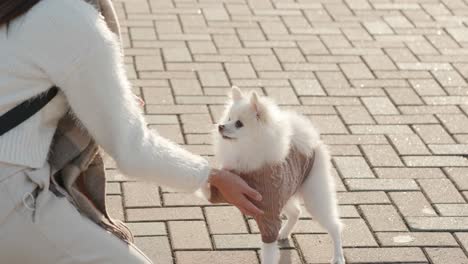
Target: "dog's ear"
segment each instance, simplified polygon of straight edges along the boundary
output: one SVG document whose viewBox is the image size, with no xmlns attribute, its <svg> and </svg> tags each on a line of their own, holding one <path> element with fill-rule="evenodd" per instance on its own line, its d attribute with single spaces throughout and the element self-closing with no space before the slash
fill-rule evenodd
<svg viewBox="0 0 468 264">
<path fill-rule="evenodd" d="M 259 99 L 259 96 L 256 91 L 252 91 L 250 95 L 250 104 L 254 112 L 256 113 L 257 117 L 258 118 L 262 117 L 264 110 L 262 104 Z"/>
<path fill-rule="evenodd" d="M 231 93 L 231 97 L 233 101 L 238 101 L 242 99 L 243 98 L 243 94 L 241 90 L 236 86 L 232 86 Z"/>
</svg>

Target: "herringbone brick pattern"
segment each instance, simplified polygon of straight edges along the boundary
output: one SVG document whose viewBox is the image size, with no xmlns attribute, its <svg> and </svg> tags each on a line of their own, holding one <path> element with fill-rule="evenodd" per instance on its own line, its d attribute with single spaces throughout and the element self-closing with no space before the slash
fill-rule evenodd
<svg viewBox="0 0 468 264">
<path fill-rule="evenodd" d="M 293 109 L 307 115 L 321 130 L 324 141 L 331 145 L 341 213 L 345 226 L 344 235 L 345 253 L 348 263 L 420 263 L 449 264 L 468 263 L 468 84 L 468 0 L 149 0 L 115 0 L 122 26 L 127 70 L 135 90 L 147 103 L 144 110 L 151 127 L 190 150 L 211 158 L 210 133 L 223 108 L 230 86 L 235 84 L 245 89 L 254 89 L 273 98 L 285 108 Z M 146 183 L 133 182 L 113 170 L 114 166 L 110 160 L 107 165 L 111 173 L 108 196 L 113 215 L 128 222 L 137 237 L 137 244 L 157 263 L 166 264 L 213 263 L 258 263 L 259 236 L 255 223 L 230 206 L 212 206 L 192 196 Z M 282 263 L 327 263 L 331 257 L 330 241 L 322 228 L 304 213 L 290 241 L 282 244 Z"/>
</svg>

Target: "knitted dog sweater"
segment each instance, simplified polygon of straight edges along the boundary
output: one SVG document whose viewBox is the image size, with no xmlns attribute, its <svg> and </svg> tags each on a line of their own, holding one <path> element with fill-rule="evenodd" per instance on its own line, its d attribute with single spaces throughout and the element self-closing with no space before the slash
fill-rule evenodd
<svg viewBox="0 0 468 264">
<path fill-rule="evenodd" d="M 280 217 L 282 210 L 286 203 L 296 192 L 309 174 L 313 166 L 315 155 L 307 156 L 298 151 L 296 148 L 291 148 L 289 153 L 284 161 L 278 164 L 266 165 L 257 170 L 249 172 L 242 172 L 232 171 L 241 177 L 253 188 L 260 192 L 263 198 L 262 201 L 252 201 L 258 208 L 264 211 L 264 215 L 256 216 L 255 219 L 259 228 L 263 242 L 267 243 L 271 243 L 277 240 L 282 221 Z M 226 202 L 221 193 L 213 186 L 211 186 L 210 202 L 215 203 L 222 203 Z"/>
</svg>

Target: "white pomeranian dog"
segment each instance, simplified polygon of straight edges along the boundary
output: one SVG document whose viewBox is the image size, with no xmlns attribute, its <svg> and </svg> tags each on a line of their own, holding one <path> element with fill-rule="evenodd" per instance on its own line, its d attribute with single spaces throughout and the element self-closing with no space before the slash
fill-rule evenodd
<svg viewBox="0 0 468 264">
<path fill-rule="evenodd" d="M 307 176 L 294 193 L 286 202 L 281 212 L 287 217 L 287 221 L 281 228 L 273 243 L 262 243 L 262 264 L 278 264 L 280 256 L 277 240 L 288 239 L 299 218 L 301 211 L 300 200 L 304 201 L 305 207 L 309 212 L 328 232 L 332 239 L 334 246 L 333 264 L 345 264 L 342 247 L 341 234 L 341 224 L 338 214 L 334 180 L 331 174 L 331 158 L 327 147 L 321 140 L 318 132 L 307 118 L 294 112 L 280 110 L 276 104 L 266 97 L 261 97 L 253 91 L 246 97 L 239 88 L 233 87 L 231 93 L 231 99 L 218 123 L 218 128 L 214 136 L 215 140 L 215 155 L 221 167 L 240 172 L 247 172 L 256 170 L 270 164 L 276 164 L 284 162 L 293 147 L 304 156 L 314 155 L 313 164 Z M 209 191 L 205 189 L 204 195 L 210 197 Z"/>
</svg>

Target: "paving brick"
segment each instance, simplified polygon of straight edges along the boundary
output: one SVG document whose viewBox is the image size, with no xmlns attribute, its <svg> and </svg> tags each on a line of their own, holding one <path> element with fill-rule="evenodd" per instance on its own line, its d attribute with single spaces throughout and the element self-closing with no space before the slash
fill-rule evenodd
<svg viewBox="0 0 468 264">
<path fill-rule="evenodd" d="M 423 190 L 429 198 L 432 203 L 464 203 L 464 200 L 450 180 L 446 179 L 419 179 L 418 181 L 421 186 Z"/>
<path fill-rule="evenodd" d="M 178 220 L 196 220 L 203 219 L 203 215 L 201 209 L 197 207 L 189 207 L 179 208 L 176 207 L 172 208 L 156 208 L 134 209 L 127 209 L 127 221 L 155 221 Z"/>
<path fill-rule="evenodd" d="M 322 139 L 325 143 L 330 145 L 339 144 L 348 144 L 352 145 L 357 144 L 371 144 L 375 145 L 380 144 L 387 144 L 388 142 L 384 136 L 380 135 L 322 135 Z"/>
<path fill-rule="evenodd" d="M 426 248 L 425 250 L 427 253 L 432 262 L 432 263 L 437 264 L 448 263 L 459 264 L 468 263 L 468 259 L 462 250 L 458 248 Z"/>
<path fill-rule="evenodd" d="M 368 22 L 365 22 L 364 25 L 368 31 L 372 34 L 392 34 L 393 32 L 389 26 L 385 23 L 381 21 L 372 21 Z"/>
<path fill-rule="evenodd" d="M 172 93 L 170 88 L 143 88 L 143 93 L 145 101 L 145 103 L 150 104 L 174 104 Z"/>
<path fill-rule="evenodd" d="M 458 190 L 468 190 L 468 178 L 465 176 L 468 175 L 468 168 L 445 168 L 445 172 L 448 174 L 449 178 L 453 181 L 456 186 Z"/>
<path fill-rule="evenodd" d="M 375 123 L 371 116 L 370 115 L 364 107 L 360 106 L 338 106 L 337 109 L 340 113 L 346 124 L 371 124 Z"/>
<path fill-rule="evenodd" d="M 407 231 L 407 229 L 404 222 L 395 209 L 392 205 L 361 205 L 360 207 L 367 221 L 370 225 L 371 229 L 375 232 L 382 231 Z"/>
<path fill-rule="evenodd" d="M 168 223 L 169 233 L 171 238 L 172 246 L 175 250 L 188 249 L 211 249 L 211 244 L 206 225 L 204 221 L 171 221 Z"/>
<path fill-rule="evenodd" d="M 465 250 L 468 248 L 468 233 L 464 232 L 456 232 L 458 233 L 454 233 L 454 235 Z"/>
<path fill-rule="evenodd" d="M 424 254 L 420 248 L 412 247 L 405 248 L 351 248 L 345 249 L 345 253 L 347 260 L 353 263 L 393 263 L 397 262 L 404 263 L 427 263 L 427 260 Z"/>
<path fill-rule="evenodd" d="M 338 116 L 326 115 L 313 115 L 315 116 L 310 116 L 310 118 L 314 124 L 315 125 L 316 125 L 321 133 L 328 134 L 346 134 L 348 133 L 346 128 Z"/>
<path fill-rule="evenodd" d="M 363 57 L 365 61 L 369 66 L 372 70 L 395 70 L 396 68 L 395 64 L 391 61 L 389 57 L 382 55 L 366 55 L 368 56 L 363 56 Z"/>
<path fill-rule="evenodd" d="M 391 146 L 387 145 L 362 145 L 362 149 L 368 159 L 371 166 L 382 167 L 399 167 L 403 165 L 398 156 Z"/>
<path fill-rule="evenodd" d="M 156 222 L 137 222 L 133 223 L 127 223 L 125 224 L 129 227 L 132 232 L 134 236 L 150 236 L 167 235 L 167 232 L 166 227 L 164 223 Z"/>
<path fill-rule="evenodd" d="M 373 246 L 377 246 L 377 243 L 374 238 L 371 232 L 365 222 L 361 219 L 343 219 L 342 221 L 344 226 L 343 231 L 343 247 L 356 247 Z"/>
<path fill-rule="evenodd" d="M 229 83 L 225 73 L 220 71 L 220 72 L 199 72 L 201 84 L 204 86 L 229 86 Z"/>
<path fill-rule="evenodd" d="M 432 247 L 441 246 L 447 247 L 451 247 L 458 246 L 457 242 L 450 233 L 434 232 L 380 232 L 375 234 L 383 247 L 426 247 L 424 246 Z"/>
<path fill-rule="evenodd" d="M 366 191 L 364 192 L 341 192 L 337 193 L 339 204 L 344 205 L 370 204 L 386 204 L 390 203 L 390 201 L 384 191 Z"/>
<path fill-rule="evenodd" d="M 431 143 L 435 144 L 454 143 L 454 141 L 452 138 L 442 126 L 438 125 L 416 125 L 414 126 L 413 126 L 416 132 L 422 139 L 426 144 L 431 144 Z"/>
<path fill-rule="evenodd" d="M 226 69 L 228 74 L 230 78 L 236 79 L 237 78 L 255 78 L 256 76 L 255 72 L 250 63 L 226 63 Z"/>
<path fill-rule="evenodd" d="M 259 234 L 244 234 L 236 235 L 225 234 L 221 235 L 212 235 L 216 249 L 256 249 L 260 248 L 261 244 L 261 238 Z"/>
<path fill-rule="evenodd" d="M 466 204 L 436 204 L 435 207 L 439 212 L 441 216 L 468 216 L 468 205 Z"/>
<path fill-rule="evenodd" d="M 106 197 L 107 209 L 110 216 L 119 220 L 124 221 L 124 212 L 122 204 L 122 197 L 118 195 L 107 195 Z"/>
<path fill-rule="evenodd" d="M 160 196 L 158 186 L 154 184 L 145 182 L 127 182 L 123 184 L 124 200 L 125 207 L 142 207 L 161 206 Z"/>
<path fill-rule="evenodd" d="M 175 48 L 163 48 L 163 53 L 165 61 L 170 62 L 188 62 L 192 61 L 192 58 L 189 50 L 185 47 L 179 47 Z"/>
<path fill-rule="evenodd" d="M 409 88 L 390 88 L 392 89 L 387 89 L 388 94 L 389 93 L 390 97 L 396 105 L 416 105 L 423 104 L 423 103 L 420 98 L 413 89 Z"/>
<path fill-rule="evenodd" d="M 259 264 L 255 251 L 247 251 L 243 250 L 241 251 L 177 251 L 175 254 L 178 264 L 184 264 L 209 263 L 218 264 Z"/>
<path fill-rule="evenodd" d="M 429 151 L 425 145 L 417 135 L 405 135 L 399 134 L 397 135 L 389 135 L 390 140 L 397 150 L 400 155 L 416 155 L 420 154 L 422 155 L 429 154 Z"/>
<path fill-rule="evenodd" d="M 465 115 L 460 114 L 458 115 L 451 115 L 441 114 L 437 116 L 441 119 L 441 120 L 444 125 L 448 130 L 449 132 L 454 133 L 468 133 L 468 117 Z"/>
<path fill-rule="evenodd" d="M 392 200 L 395 204 L 402 215 L 406 217 L 409 216 L 435 216 L 436 213 L 422 192 L 390 192 L 389 194 Z"/>
<path fill-rule="evenodd" d="M 252 63 L 253 67 L 258 71 L 279 71 L 281 70 L 281 66 L 277 58 L 273 55 L 263 55 L 265 56 L 260 55 L 250 56 Z"/>
<path fill-rule="evenodd" d="M 310 217 L 306 210 L 304 209 L 301 214 L 301 218 L 305 218 L 304 215 L 309 219 L 300 219 L 297 223 L 293 230 L 293 234 L 301 234 L 305 233 L 310 234 L 310 233 L 315 234 L 324 234 L 328 232 L 316 221 L 310 220 Z M 252 233 L 256 234 L 260 233 L 258 226 L 254 219 L 249 219 L 248 224 L 250 229 L 250 233 Z"/>
<path fill-rule="evenodd" d="M 210 41 L 189 41 L 188 43 L 191 53 L 196 54 L 216 54 L 216 48 L 212 42 Z"/>
<path fill-rule="evenodd" d="M 167 264 L 173 264 L 174 262 L 172 258 L 171 250 L 168 239 L 165 237 L 136 237 L 135 242 L 136 246 L 146 254 L 152 261 L 156 263 Z"/>
<path fill-rule="evenodd" d="M 295 62 L 293 63 L 300 62 L 305 62 L 305 59 L 299 49 L 295 48 L 275 48 L 274 50 L 280 61 L 281 62 Z"/>
<path fill-rule="evenodd" d="M 431 79 L 414 79 L 409 81 L 415 90 L 420 96 L 429 95 L 444 95 L 446 94 L 444 90 L 442 88 L 435 80 Z"/>
<path fill-rule="evenodd" d="M 357 63 L 355 64 L 341 64 L 340 66 L 346 76 L 350 79 L 373 79 L 374 77 L 370 70 L 369 70 L 365 64 L 361 63 Z"/>
<path fill-rule="evenodd" d="M 122 195 L 121 194 L 121 190 L 120 183 L 116 182 L 107 182 L 106 185 L 106 194 Z"/>
<path fill-rule="evenodd" d="M 247 233 L 246 224 L 244 218 L 238 209 L 233 207 L 220 206 L 222 207 L 206 207 L 205 210 L 210 232 L 212 234 L 228 234 L 243 233 Z"/>
<path fill-rule="evenodd" d="M 448 167 L 452 166 L 457 167 L 468 167 L 468 161 L 466 158 L 459 156 L 406 156 L 402 158 L 407 166 L 414 167 Z"/>
<path fill-rule="evenodd" d="M 373 172 L 362 157 L 335 157 L 334 160 L 343 178 L 374 178 Z"/>
<path fill-rule="evenodd" d="M 194 206 L 209 205 L 210 203 L 204 199 L 202 198 L 197 197 L 192 194 L 184 193 L 164 193 L 162 196 L 162 201 L 163 199 L 164 206 Z"/>
<path fill-rule="evenodd" d="M 376 115 L 381 115 L 398 114 L 398 110 L 396 108 L 388 98 L 384 97 L 367 97 L 369 98 L 364 98 L 362 99 L 364 103 L 368 109 L 371 114 Z"/>
<path fill-rule="evenodd" d="M 376 120 L 378 124 L 398 124 L 402 125 L 406 124 L 408 125 L 423 124 L 439 124 L 439 122 L 433 115 L 423 114 L 405 114 L 403 115 L 378 115 L 374 116 L 375 121 Z"/>
<path fill-rule="evenodd" d="M 313 79 L 311 80 L 299 80 L 295 79 L 291 81 L 294 88 L 296 92 L 299 96 L 310 95 L 325 95 L 325 92 L 318 81 Z"/>
<path fill-rule="evenodd" d="M 406 220 L 411 230 L 416 231 L 465 231 L 468 227 L 468 217 L 407 217 Z"/>
<path fill-rule="evenodd" d="M 340 156 L 360 156 L 362 155 L 358 147 L 354 145 L 330 145 L 329 148 L 332 155 L 333 156 L 335 157 Z"/>
<path fill-rule="evenodd" d="M 447 155 L 463 155 L 468 152 L 468 144 L 450 144 L 445 145 L 429 145 L 429 147 L 434 154 Z"/>
<path fill-rule="evenodd" d="M 419 190 L 419 188 L 414 180 L 410 179 L 346 179 L 345 181 L 347 185 L 351 191 L 393 191 L 400 190 L 398 191 L 413 190 Z"/>
<path fill-rule="evenodd" d="M 379 178 L 407 178 L 411 179 L 430 178 L 445 178 L 445 176 L 441 169 L 437 168 L 375 168 L 374 170 Z"/>
<path fill-rule="evenodd" d="M 163 65 L 162 58 L 158 56 L 135 56 L 135 61 L 136 69 L 139 71 L 148 71 L 163 70 Z"/>
<path fill-rule="evenodd" d="M 348 82 L 342 73 L 338 72 L 316 72 L 317 76 L 320 81 L 325 88 L 342 88 L 349 87 L 349 83 Z"/>
<path fill-rule="evenodd" d="M 203 94 L 201 87 L 197 79 L 171 79 L 170 81 L 172 85 L 172 88 L 176 96 L 177 95 L 199 95 Z"/>
<path fill-rule="evenodd" d="M 331 239 L 328 235 L 313 235 L 315 236 L 307 235 L 296 235 L 295 237 L 298 242 L 298 244 L 304 255 L 304 257 L 307 263 L 329 263 L 332 258 L 333 254 L 333 247 Z"/>
<path fill-rule="evenodd" d="M 288 87 L 266 87 L 265 90 L 267 95 L 273 99 L 277 104 L 282 105 L 289 105 L 300 104 L 295 93 L 293 89 Z"/>
</svg>

